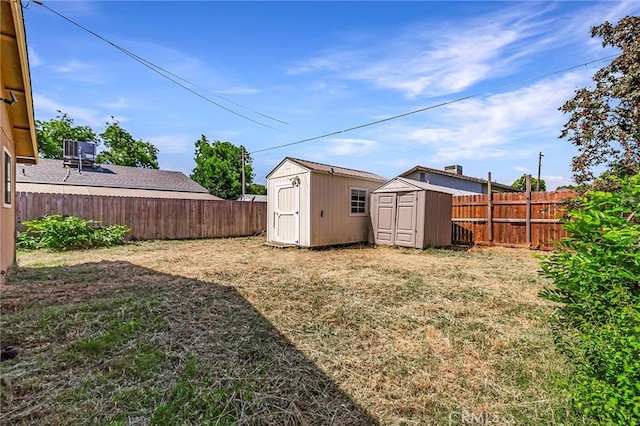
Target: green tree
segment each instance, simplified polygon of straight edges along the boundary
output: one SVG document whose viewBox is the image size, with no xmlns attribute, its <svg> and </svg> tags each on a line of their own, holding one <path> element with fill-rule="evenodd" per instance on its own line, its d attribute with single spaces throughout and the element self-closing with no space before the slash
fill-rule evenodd
<svg viewBox="0 0 640 426">
<path fill-rule="evenodd" d="M 556 348 L 567 356 L 571 371 L 567 384 L 575 408 L 583 414 L 595 420 L 596 424 L 619 425 L 640 425 L 640 203 L 640 174 L 623 178 L 611 177 L 618 182 L 618 190 L 611 192 L 591 190 L 574 200 L 574 209 L 567 214 L 564 226 L 571 236 L 563 239 L 551 256 L 544 256 L 542 263 L 542 274 L 554 281 L 542 291 L 541 296 L 558 304 L 551 320 Z"/>
<path fill-rule="evenodd" d="M 241 175 L 242 165 L 242 152 L 245 148 L 228 142 L 217 141 L 210 143 L 204 134 L 200 139 L 195 142 L 195 160 L 196 166 L 189 177 L 206 188 L 212 194 L 225 199 L 236 199 L 242 194 L 242 179 Z M 250 155 L 245 154 L 245 178 L 247 186 L 251 184 L 253 177 Z"/>
<path fill-rule="evenodd" d="M 570 184 L 566 185 L 561 185 L 556 188 L 556 191 L 563 190 L 563 189 L 572 190 L 579 190 L 580 188 L 581 187 L 576 185 Z"/>
<path fill-rule="evenodd" d="M 63 140 L 68 139 L 77 141 L 88 142 L 96 141 L 96 135 L 90 126 L 74 126 L 74 120 L 65 113 L 57 111 L 58 115 L 54 118 L 47 121 L 35 120 L 36 130 L 35 128 L 39 155 L 43 158 L 56 159 L 63 159 Z"/>
<path fill-rule="evenodd" d="M 640 136 L 640 17 L 624 17 L 615 26 L 607 22 L 591 29 L 592 37 L 601 37 L 603 46 L 620 49 L 620 56 L 594 74 L 595 87 L 579 89 L 559 110 L 571 115 L 561 134 L 579 149 L 572 162 L 573 175 L 581 195 L 566 203 L 571 209 L 564 219 L 564 227 L 571 235 L 560 242 L 553 254 L 542 260 L 542 274 L 553 280 L 553 284 L 542 291 L 541 296 L 559 304 L 551 319 L 557 349 L 566 355 L 571 369 L 567 384 L 575 409 L 594 420 L 594 424 L 640 425 L 640 271 Z M 594 180 L 598 168 L 606 169 Z"/>
<path fill-rule="evenodd" d="M 112 116 L 113 123 L 107 123 L 106 129 L 99 135 L 107 150 L 100 152 L 96 157 L 96 162 L 103 164 L 110 164 L 135 167 L 155 169 L 159 168 L 157 156 L 158 150 L 153 144 L 139 140 L 135 140 L 132 135 L 122 128 L 119 123 Z"/>
<path fill-rule="evenodd" d="M 519 189 L 525 192 L 526 188 L 526 174 L 524 174 L 513 183 L 511 186 Z M 531 178 L 531 187 L 534 192 L 537 187 L 538 180 L 535 178 Z M 541 191 L 546 191 L 546 184 L 544 180 L 540 178 L 540 183 L 539 187 Z"/>
<path fill-rule="evenodd" d="M 250 194 L 259 195 L 266 195 L 267 193 L 267 189 L 264 185 L 256 183 L 251 183 L 247 188 L 246 193 Z"/>
<path fill-rule="evenodd" d="M 602 165 L 619 176 L 632 175 L 640 171 L 640 93 L 638 89 L 640 82 L 640 16 L 627 16 L 614 25 L 608 22 L 591 28 L 591 36 L 602 38 L 602 47 L 613 47 L 619 49 L 621 53 L 608 65 L 597 71 L 593 77 L 595 87 L 578 89 L 573 97 L 559 109 L 570 116 L 562 131 L 560 137 L 566 138 L 578 148 L 578 155 L 572 160 L 572 169 L 575 181 L 579 184 L 587 183 L 594 178 L 594 168 Z"/>
</svg>

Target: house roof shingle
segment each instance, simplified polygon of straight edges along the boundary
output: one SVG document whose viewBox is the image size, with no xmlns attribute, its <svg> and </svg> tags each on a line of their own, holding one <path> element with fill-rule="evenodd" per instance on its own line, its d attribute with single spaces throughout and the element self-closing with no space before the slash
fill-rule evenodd
<svg viewBox="0 0 640 426">
<path fill-rule="evenodd" d="M 361 178 L 378 181 L 386 181 L 387 179 L 381 176 L 369 172 L 329 165 L 290 157 L 286 157 L 285 160 L 289 160 L 298 164 L 301 166 L 313 171 L 346 176 Z"/>
<path fill-rule="evenodd" d="M 428 172 L 459 179 L 483 184 L 487 184 L 489 182 L 485 179 L 479 178 L 453 173 L 447 171 L 436 169 L 431 168 L 423 166 L 418 165 L 400 174 L 399 176 L 406 178 L 410 175 L 416 172 Z M 491 181 L 492 186 L 501 188 L 512 191 L 519 192 L 520 190 L 511 186 Z"/>
<path fill-rule="evenodd" d="M 40 159 L 39 163 L 33 166 L 21 165 L 17 167 L 17 182 L 80 186 L 139 189 L 196 193 L 207 193 L 206 189 L 190 179 L 181 172 L 139 168 L 113 165 L 107 165 L 83 168 L 81 174 L 77 168 L 64 167 L 62 160 Z"/>
</svg>

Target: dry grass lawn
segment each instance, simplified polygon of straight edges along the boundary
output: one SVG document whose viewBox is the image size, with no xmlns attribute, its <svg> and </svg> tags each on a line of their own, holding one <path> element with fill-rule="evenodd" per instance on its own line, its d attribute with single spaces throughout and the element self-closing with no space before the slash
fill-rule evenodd
<svg viewBox="0 0 640 426">
<path fill-rule="evenodd" d="M 217 240 L 145 242 L 118 248 L 60 253 L 38 251 L 19 253 L 19 269 L 2 289 L 2 344 L 20 347 L 21 355 L 0 365 L 2 380 L 1 424 L 520 424 L 574 423 L 556 383 L 565 374 L 562 360 L 554 351 L 546 320 L 553 307 L 536 295 L 545 283 L 537 276 L 538 261 L 529 250 L 476 248 L 465 251 L 357 247 L 318 251 L 265 248 L 262 237 Z"/>
</svg>

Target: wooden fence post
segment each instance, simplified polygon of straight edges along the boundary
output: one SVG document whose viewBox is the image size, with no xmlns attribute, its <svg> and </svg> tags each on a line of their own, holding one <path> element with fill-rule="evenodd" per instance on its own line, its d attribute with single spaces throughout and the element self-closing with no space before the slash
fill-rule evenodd
<svg viewBox="0 0 640 426">
<path fill-rule="evenodd" d="M 491 245 L 493 244 L 493 204 L 491 176 L 491 172 L 488 172 L 488 176 L 487 183 L 488 181 L 487 189 L 488 193 L 487 202 L 487 214 L 488 222 L 487 220 L 488 232 L 488 238 Z"/>
<path fill-rule="evenodd" d="M 531 191 L 532 178 L 530 174 L 526 176 L 526 215 L 525 219 L 526 247 L 529 248 L 531 247 L 531 205 L 532 189 Z"/>
</svg>

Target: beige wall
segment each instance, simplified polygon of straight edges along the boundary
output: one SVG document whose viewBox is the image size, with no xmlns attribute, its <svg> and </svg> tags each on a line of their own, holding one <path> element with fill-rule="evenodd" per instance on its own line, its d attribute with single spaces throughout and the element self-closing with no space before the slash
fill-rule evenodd
<svg viewBox="0 0 640 426">
<path fill-rule="evenodd" d="M 14 142 L 12 138 L 12 132 L 6 103 L 0 101 L 0 169 L 2 181 L 0 184 L 2 199 L 0 205 L 0 284 L 4 282 L 8 269 L 15 261 L 15 173 L 15 153 Z M 12 160 L 12 201 L 11 206 L 6 206 L 4 202 L 4 197 L 5 185 L 4 178 L 5 174 L 4 165 L 4 153 L 6 149 L 10 153 Z M 0 87 L 4 87 L 2 83 L 2 78 L 0 73 Z"/>
<path fill-rule="evenodd" d="M 418 247 L 424 248 L 450 246 L 452 241 L 451 232 L 452 234 L 452 195 L 433 191 L 422 191 L 418 220 L 423 220 L 423 237 Z"/>
<path fill-rule="evenodd" d="M 366 215 L 350 215 L 350 187 L 367 189 L 367 210 L 369 206 L 370 192 L 381 185 L 384 181 L 375 181 L 315 172 L 311 176 L 311 198 L 310 213 L 311 235 L 309 246 L 316 247 L 363 242 L 368 242 L 370 222 L 368 211 Z"/>
</svg>

